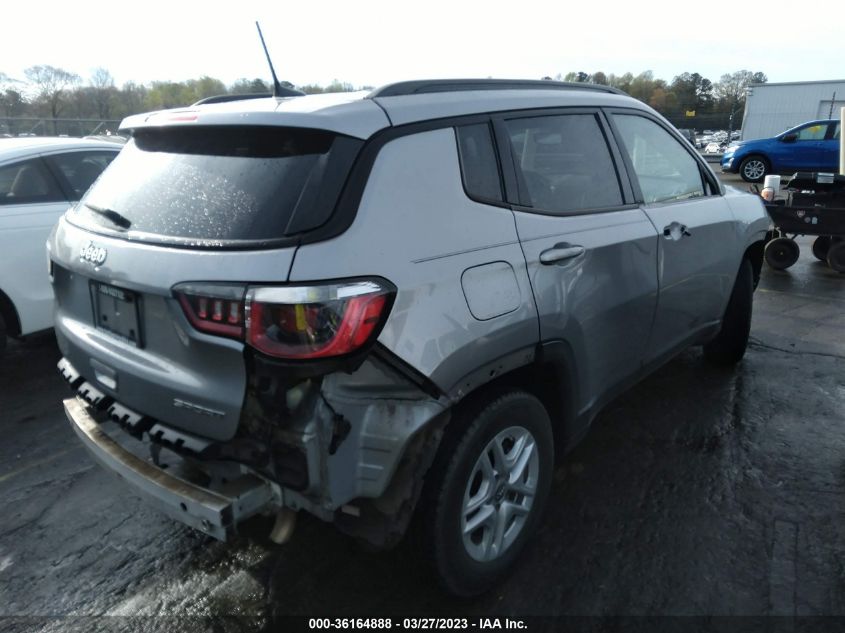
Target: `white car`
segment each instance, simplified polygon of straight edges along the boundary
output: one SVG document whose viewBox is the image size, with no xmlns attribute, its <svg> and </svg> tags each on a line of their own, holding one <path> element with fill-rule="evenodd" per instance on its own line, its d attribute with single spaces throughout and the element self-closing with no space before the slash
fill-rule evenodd
<svg viewBox="0 0 845 633">
<path fill-rule="evenodd" d="M 122 148 L 119 143 L 67 138 L 1 138 L 0 143 L 0 251 L 2 255 L 0 270 L 0 352 L 5 346 L 7 335 L 16 337 L 53 327 L 53 294 L 48 275 L 45 245 L 51 229 L 68 207 L 80 198 Z"/>
<path fill-rule="evenodd" d="M 704 149 L 707 145 L 713 141 L 712 135 L 700 135 L 702 136 L 697 136 L 696 141 L 697 147 L 700 149 Z"/>
</svg>

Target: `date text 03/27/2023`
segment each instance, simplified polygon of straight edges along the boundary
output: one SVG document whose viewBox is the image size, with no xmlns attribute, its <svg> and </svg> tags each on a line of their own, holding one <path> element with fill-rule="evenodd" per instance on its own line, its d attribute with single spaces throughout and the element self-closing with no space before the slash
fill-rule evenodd
<svg viewBox="0 0 845 633">
<path fill-rule="evenodd" d="M 408 617 L 400 619 L 384 618 L 310 618 L 308 622 L 308 630 L 389 630 L 393 629 L 401 631 L 424 630 L 486 630 L 490 631 L 505 630 L 527 630 L 527 624 L 522 619 L 500 618 L 495 617 L 471 619 L 465 618 L 439 618 L 431 617 L 415 618 Z"/>
</svg>

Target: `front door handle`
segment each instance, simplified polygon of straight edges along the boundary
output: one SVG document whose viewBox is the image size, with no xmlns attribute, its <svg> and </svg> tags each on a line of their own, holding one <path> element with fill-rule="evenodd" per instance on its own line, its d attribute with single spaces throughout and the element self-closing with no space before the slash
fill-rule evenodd
<svg viewBox="0 0 845 633">
<path fill-rule="evenodd" d="M 582 246 L 566 244 L 559 244 L 540 253 L 540 262 L 545 265 L 548 265 L 579 256 L 585 252 L 585 248 Z"/>
<path fill-rule="evenodd" d="M 684 237 L 692 236 L 690 231 L 689 231 L 687 226 L 677 222 L 673 222 L 663 228 L 663 235 L 668 238 L 678 240 Z"/>
</svg>

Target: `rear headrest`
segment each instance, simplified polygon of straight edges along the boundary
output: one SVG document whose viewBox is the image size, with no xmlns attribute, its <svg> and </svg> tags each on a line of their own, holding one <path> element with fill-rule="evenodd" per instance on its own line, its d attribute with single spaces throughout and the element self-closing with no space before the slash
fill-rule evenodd
<svg viewBox="0 0 845 633">
<path fill-rule="evenodd" d="M 48 187 L 42 175 L 31 165 L 25 165 L 20 170 L 16 176 L 9 193 L 14 197 L 27 198 L 43 196 L 48 193 Z"/>
</svg>

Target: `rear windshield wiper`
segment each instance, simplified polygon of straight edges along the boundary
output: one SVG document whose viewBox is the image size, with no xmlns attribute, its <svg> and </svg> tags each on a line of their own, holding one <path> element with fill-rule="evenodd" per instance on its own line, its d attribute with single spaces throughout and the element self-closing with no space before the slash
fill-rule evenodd
<svg viewBox="0 0 845 633">
<path fill-rule="evenodd" d="M 131 225 L 131 221 L 112 209 L 101 207 L 85 202 L 84 204 L 87 208 L 111 221 L 115 225 L 124 229 L 129 229 Z"/>
</svg>

